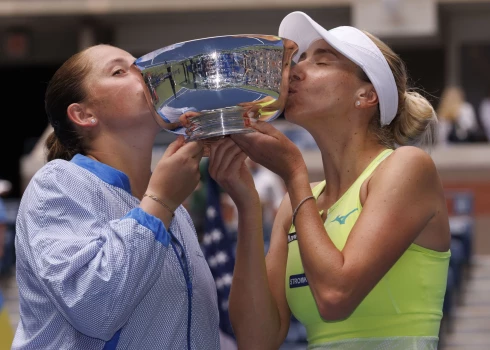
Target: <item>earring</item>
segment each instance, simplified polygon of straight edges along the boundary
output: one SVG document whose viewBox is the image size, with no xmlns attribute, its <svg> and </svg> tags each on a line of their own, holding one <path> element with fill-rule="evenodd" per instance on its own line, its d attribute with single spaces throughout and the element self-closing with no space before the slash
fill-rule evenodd
<svg viewBox="0 0 490 350">
<path fill-rule="evenodd" d="M 92 118 L 90 122 L 92 123 L 90 124 L 95 124 L 96 123 L 96 119 L 94 118 Z"/>
<path fill-rule="evenodd" d="M 355 106 L 358 107 L 359 107 L 361 103 L 359 100 L 355 102 Z"/>
</svg>

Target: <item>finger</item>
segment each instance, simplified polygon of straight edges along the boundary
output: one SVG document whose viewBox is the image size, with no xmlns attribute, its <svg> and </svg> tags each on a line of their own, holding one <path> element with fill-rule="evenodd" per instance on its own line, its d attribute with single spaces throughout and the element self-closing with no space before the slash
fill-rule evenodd
<svg viewBox="0 0 490 350">
<path fill-rule="evenodd" d="M 203 150 L 203 146 L 202 143 L 198 143 L 198 142 L 193 141 L 187 143 L 180 148 L 176 153 L 178 153 L 184 156 L 193 158 L 198 156 Z"/>
<path fill-rule="evenodd" d="M 220 149 L 221 154 L 220 171 L 223 173 L 230 173 L 231 165 L 232 164 L 233 164 L 235 158 L 239 153 L 243 153 L 241 149 L 233 142 L 230 139 L 230 142 L 226 145 Z"/>
<path fill-rule="evenodd" d="M 179 117 L 179 121 L 180 123 L 183 127 L 187 127 L 190 125 L 189 118 L 199 116 L 201 113 L 193 111 L 187 111 Z"/>
<path fill-rule="evenodd" d="M 234 178 L 238 178 L 238 171 L 241 165 L 240 163 L 236 164 L 237 156 L 241 153 L 243 153 L 238 146 L 234 145 L 233 147 L 228 149 L 226 153 L 224 153 L 220 161 L 213 170 L 213 173 L 217 181 L 224 184 Z"/>
<path fill-rule="evenodd" d="M 213 174 L 217 174 L 220 169 L 223 169 L 223 157 L 230 148 L 235 143 L 231 139 L 227 138 L 215 142 L 212 146 L 212 150 L 211 157 L 213 161 L 210 165 L 210 169 Z"/>
<path fill-rule="evenodd" d="M 197 142 L 202 147 L 201 152 L 200 152 L 195 156 L 192 157 L 200 160 L 203 156 L 205 151 L 205 145 L 202 141 L 198 140 L 194 142 Z"/>
<path fill-rule="evenodd" d="M 263 98 L 255 101 L 247 102 L 238 103 L 237 105 L 240 106 L 251 106 L 257 104 L 261 104 L 266 103 L 272 100 L 274 100 L 274 98 L 270 96 L 267 96 Z"/>
<path fill-rule="evenodd" d="M 221 138 L 211 141 L 208 140 L 210 139 L 206 139 L 204 142 L 209 146 L 212 151 L 213 156 L 214 156 L 216 152 L 220 147 L 225 140 L 225 138 Z"/>
<path fill-rule="evenodd" d="M 245 134 L 234 134 L 230 135 L 230 137 L 244 152 L 248 152 L 247 151 L 253 143 L 258 141 L 259 137 L 261 137 L 261 135 L 253 135 L 256 133 L 249 133 Z"/>
<path fill-rule="evenodd" d="M 184 136 L 180 135 L 179 135 L 176 140 L 169 144 L 169 145 L 165 151 L 163 156 L 167 157 L 170 156 L 178 151 L 184 144 Z"/>
<path fill-rule="evenodd" d="M 247 158 L 248 158 L 247 154 L 242 151 L 243 152 L 239 153 L 237 161 L 239 162 L 237 163 L 244 163 Z"/>
<path fill-rule="evenodd" d="M 243 117 L 247 119 L 248 118 L 252 118 L 257 119 L 260 115 L 259 111 L 261 107 L 259 106 L 261 105 L 254 105 L 245 109 L 244 114 L 243 112 Z"/>
<path fill-rule="evenodd" d="M 243 103 L 239 103 L 236 105 L 242 107 L 247 108 L 253 106 L 253 103 L 251 102 L 241 102 Z"/>
<path fill-rule="evenodd" d="M 216 174 L 215 175 L 214 169 L 218 168 L 214 165 L 220 161 L 216 158 L 216 152 L 221 140 L 220 141 L 212 142 L 213 143 L 208 143 L 209 149 L 209 159 L 208 172 L 214 179 Z"/>
<path fill-rule="evenodd" d="M 268 135 L 278 139 L 285 136 L 281 133 L 281 132 L 271 125 L 270 123 L 258 120 L 253 120 L 252 118 L 251 123 L 251 127 L 255 130 L 260 132 L 260 133 Z"/>
<path fill-rule="evenodd" d="M 237 147 L 240 151 L 235 154 L 233 161 L 230 165 L 228 169 L 228 170 L 230 173 L 234 173 L 238 171 L 242 165 L 245 165 L 244 161 L 248 158 L 247 154 L 242 151 Z"/>
<path fill-rule="evenodd" d="M 231 139 L 232 138 L 227 138 L 223 140 L 221 140 L 217 143 L 217 147 L 215 155 L 216 158 L 222 159 L 223 157 L 235 144 Z"/>
</svg>

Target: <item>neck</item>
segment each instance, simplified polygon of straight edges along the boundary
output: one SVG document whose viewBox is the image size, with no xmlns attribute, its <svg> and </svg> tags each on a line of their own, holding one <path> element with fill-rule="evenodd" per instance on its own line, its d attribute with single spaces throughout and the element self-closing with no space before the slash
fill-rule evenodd
<svg viewBox="0 0 490 350">
<path fill-rule="evenodd" d="M 127 175 L 130 182 L 132 195 L 141 199 L 147 188 L 151 174 L 151 167 L 153 143 L 145 142 L 145 144 L 132 144 L 126 140 L 116 139 L 118 138 L 105 137 L 103 142 L 95 143 L 92 150 L 88 152 L 87 156 L 121 171 Z"/>
<path fill-rule="evenodd" d="M 385 147 L 379 144 L 374 136 L 365 128 L 360 128 L 352 127 L 344 132 L 338 132 L 332 133 L 329 128 L 317 129 L 310 132 L 314 138 L 321 152 L 326 186 L 323 194 L 328 198 L 328 202 L 335 203 L 356 180 L 370 163 Z"/>
</svg>

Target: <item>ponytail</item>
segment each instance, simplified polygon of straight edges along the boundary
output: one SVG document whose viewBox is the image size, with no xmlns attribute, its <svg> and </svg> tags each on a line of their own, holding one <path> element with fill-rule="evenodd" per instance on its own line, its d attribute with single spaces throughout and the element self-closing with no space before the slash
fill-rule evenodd
<svg viewBox="0 0 490 350">
<path fill-rule="evenodd" d="M 47 87 L 45 97 L 45 110 L 50 123 L 53 127 L 54 131 L 48 137 L 45 144 L 48 152 L 47 157 L 48 161 L 55 159 L 61 159 L 70 160 L 77 153 L 85 154 L 82 136 L 78 133 L 73 124 L 67 115 L 67 109 L 70 104 L 84 101 L 87 97 L 87 93 L 85 85 L 85 81 L 92 67 L 85 57 L 85 53 L 88 49 L 85 50 L 71 56 L 55 73 L 51 79 Z"/>
<path fill-rule="evenodd" d="M 404 101 L 401 106 L 399 115 L 393 122 L 391 128 L 395 144 L 402 146 L 405 145 L 412 145 L 431 148 L 436 142 L 436 125 L 438 121 L 436 114 L 432 105 L 427 99 L 418 93 L 413 91 L 407 91 L 404 95 Z"/>
<path fill-rule="evenodd" d="M 71 160 L 74 155 L 82 151 L 80 147 L 76 147 L 68 148 L 64 146 L 56 135 L 54 131 L 48 135 L 45 144 L 47 151 L 47 162 L 56 159 L 63 159 L 68 161 Z"/>
<path fill-rule="evenodd" d="M 436 143 L 436 125 L 438 121 L 436 114 L 432 105 L 425 97 L 415 91 L 411 91 L 407 85 L 408 76 L 405 64 L 400 57 L 396 54 L 383 42 L 378 38 L 366 32 L 365 33 L 378 47 L 383 54 L 393 74 L 398 92 L 398 108 L 396 116 L 389 125 L 381 126 L 379 115 L 379 111 L 371 120 L 370 127 L 371 131 L 375 134 L 381 144 L 389 148 L 394 148 L 398 146 L 411 145 L 429 149 Z"/>
</svg>

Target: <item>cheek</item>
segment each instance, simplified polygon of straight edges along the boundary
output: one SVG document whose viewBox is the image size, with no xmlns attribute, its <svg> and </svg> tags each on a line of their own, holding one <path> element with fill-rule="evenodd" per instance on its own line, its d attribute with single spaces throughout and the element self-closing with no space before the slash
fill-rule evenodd
<svg viewBox="0 0 490 350">
<path fill-rule="evenodd" d="M 352 94 L 355 89 L 349 76 L 345 74 L 337 74 L 334 76 L 325 77 L 320 83 L 316 84 L 315 89 L 315 96 L 324 101 L 322 102 L 330 107 L 330 108 L 344 104 L 347 100 Z"/>
<path fill-rule="evenodd" d="M 133 84 L 127 84 L 115 87 L 109 91 L 112 91 L 107 97 L 114 109 L 121 111 L 128 110 L 136 108 L 141 108 L 141 105 L 146 101 L 144 91 L 142 86 L 136 82 Z"/>
</svg>

